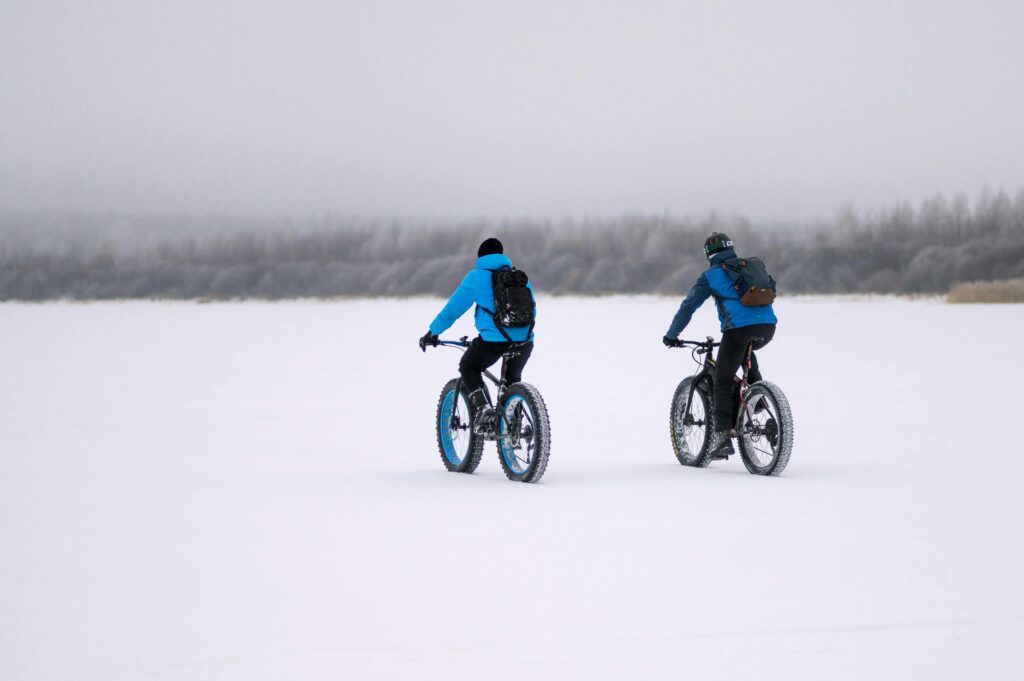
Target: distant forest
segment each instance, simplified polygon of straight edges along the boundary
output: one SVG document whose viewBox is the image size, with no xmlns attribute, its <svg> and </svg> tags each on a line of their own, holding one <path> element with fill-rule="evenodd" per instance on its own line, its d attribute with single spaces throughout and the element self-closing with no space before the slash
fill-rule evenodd
<svg viewBox="0 0 1024 681">
<path fill-rule="evenodd" d="M 845 209 L 832 221 L 811 225 L 758 225 L 741 218 L 682 219 L 644 215 L 614 219 L 484 222 L 432 225 L 350 219 L 331 216 L 293 220 L 220 217 L 0 213 L 0 300 L 42 301 L 135 298 L 198 299 L 448 295 L 473 263 L 477 244 L 489 235 L 501 238 L 516 265 L 528 273 L 539 292 L 565 294 L 684 293 L 706 265 L 700 250 L 709 231 L 725 231 L 736 241 L 739 254 L 762 257 L 779 283 L 781 293 L 864 293 L 939 294 L 962 282 L 1024 278 L 1024 189 L 1011 198 L 1006 193 L 984 194 L 975 201 L 934 197 L 915 209 L 905 204 L 866 217 Z"/>
</svg>

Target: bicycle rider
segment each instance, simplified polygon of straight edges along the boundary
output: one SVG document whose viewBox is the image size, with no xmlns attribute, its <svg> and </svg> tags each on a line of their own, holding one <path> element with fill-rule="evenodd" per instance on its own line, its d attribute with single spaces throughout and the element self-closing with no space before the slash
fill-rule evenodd
<svg viewBox="0 0 1024 681">
<path fill-rule="evenodd" d="M 731 440 L 735 418 L 732 394 L 732 379 L 741 365 L 749 341 L 754 337 L 762 339 L 754 342 L 754 349 L 760 349 L 771 341 L 775 332 L 777 320 L 772 305 L 749 307 L 740 303 L 738 294 L 732 286 L 730 278 L 723 268 L 721 263 L 736 257 L 733 241 L 725 234 L 715 232 L 708 236 L 704 245 L 704 252 L 709 261 L 709 269 L 700 275 L 677 311 L 663 340 L 666 347 L 675 347 L 679 335 L 687 326 L 696 310 L 710 297 L 714 297 L 723 335 L 716 361 L 714 380 L 714 430 L 708 456 L 713 459 L 724 459 L 735 452 Z M 748 381 L 753 383 L 762 379 L 756 357 L 752 353 Z"/>
<path fill-rule="evenodd" d="M 505 267 L 512 267 L 512 261 L 503 254 L 503 245 L 497 238 L 487 238 L 478 247 L 476 268 L 467 273 L 444 307 L 431 323 L 428 331 L 419 341 L 420 348 L 425 351 L 427 345 L 437 346 L 440 334 L 445 331 L 475 303 L 474 320 L 479 333 L 462 356 L 459 369 L 474 415 L 474 423 L 484 430 L 494 421 L 495 412 L 490 406 L 482 375 L 483 371 L 491 366 L 515 343 L 526 343 L 517 347 L 516 355 L 510 358 L 507 365 L 507 380 L 510 385 L 522 381 L 522 372 L 533 350 L 533 334 L 530 326 L 504 328 L 510 342 L 498 329 L 491 315 L 482 310 L 494 310 L 494 295 L 492 287 L 492 272 Z M 527 284 L 531 291 L 533 285 Z"/>
</svg>

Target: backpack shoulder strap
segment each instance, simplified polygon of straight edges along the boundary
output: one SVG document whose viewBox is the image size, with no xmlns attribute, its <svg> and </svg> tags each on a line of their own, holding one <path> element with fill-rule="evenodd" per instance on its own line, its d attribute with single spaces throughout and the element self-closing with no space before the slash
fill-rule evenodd
<svg viewBox="0 0 1024 681">
<path fill-rule="evenodd" d="M 480 268 L 481 270 L 486 271 L 491 273 L 492 283 L 493 286 L 493 274 L 507 266 L 503 266 L 502 268 L 496 269 L 484 268 Z M 476 307 L 484 311 L 493 316 L 495 314 L 493 310 L 490 310 L 476 302 Z"/>
<path fill-rule="evenodd" d="M 746 266 L 746 261 L 738 257 L 726 260 L 719 264 L 719 265 L 734 283 L 740 276 L 741 269 Z"/>
</svg>

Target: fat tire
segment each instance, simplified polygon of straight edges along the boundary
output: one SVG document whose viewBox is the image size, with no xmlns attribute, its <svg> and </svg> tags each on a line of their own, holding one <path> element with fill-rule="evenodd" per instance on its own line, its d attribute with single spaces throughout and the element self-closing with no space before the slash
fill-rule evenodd
<svg viewBox="0 0 1024 681">
<path fill-rule="evenodd" d="M 679 463 L 685 466 L 706 468 L 711 461 L 708 456 L 710 441 L 708 426 L 711 416 L 710 401 L 704 392 L 694 387 L 695 378 L 691 376 L 681 381 L 677 387 L 672 400 L 670 412 L 670 435 L 674 452 Z M 700 451 L 688 456 L 684 447 L 685 442 L 682 424 L 682 417 L 689 408 L 689 401 L 691 395 L 695 395 L 701 400 L 705 413 L 704 437 Z"/>
<path fill-rule="evenodd" d="M 499 407 L 498 419 L 502 418 L 500 411 L 504 410 L 508 400 L 514 396 L 519 396 L 526 402 L 534 416 L 536 450 L 532 461 L 524 472 L 517 472 L 509 466 L 502 451 L 500 435 L 497 442 L 499 462 L 508 480 L 529 483 L 537 483 L 545 473 L 549 458 L 551 437 L 549 415 L 544 401 L 539 391 L 532 384 L 520 382 L 511 385 L 505 393 L 505 401 Z"/>
<path fill-rule="evenodd" d="M 779 444 L 773 461 L 767 466 L 761 467 L 756 464 L 746 446 L 746 438 L 742 432 L 742 422 L 744 415 L 740 414 L 739 448 L 744 465 L 751 474 L 771 476 L 779 476 L 788 464 L 792 450 L 794 435 L 793 417 L 787 397 L 777 385 L 767 381 L 761 381 L 752 385 L 747 396 L 748 401 L 753 394 L 762 393 L 775 404 L 779 418 Z"/>
<path fill-rule="evenodd" d="M 437 444 L 442 462 L 448 471 L 470 474 L 474 472 L 480 463 L 483 451 L 484 439 L 478 434 L 474 432 L 473 425 L 474 415 L 469 407 L 468 398 L 464 389 L 461 390 L 462 396 L 466 400 L 467 410 L 469 414 L 469 446 L 466 454 L 458 465 L 454 463 L 446 455 L 442 438 L 442 414 L 445 400 L 448 394 L 454 392 L 456 385 L 459 384 L 459 379 L 451 379 L 443 388 L 439 397 L 435 418 L 435 425 Z"/>
</svg>

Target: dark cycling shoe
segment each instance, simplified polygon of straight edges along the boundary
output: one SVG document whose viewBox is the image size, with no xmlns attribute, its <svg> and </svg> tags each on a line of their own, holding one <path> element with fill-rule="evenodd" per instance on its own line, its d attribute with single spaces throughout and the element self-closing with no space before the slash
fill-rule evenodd
<svg viewBox="0 0 1024 681">
<path fill-rule="evenodd" d="M 716 432 L 712 441 L 707 455 L 708 459 L 715 460 L 726 460 L 731 455 L 735 453 L 731 440 L 729 431 Z"/>
<path fill-rule="evenodd" d="M 487 435 L 493 431 L 496 412 L 490 405 L 485 390 L 480 388 L 467 395 L 472 414 L 473 433 Z"/>
</svg>

